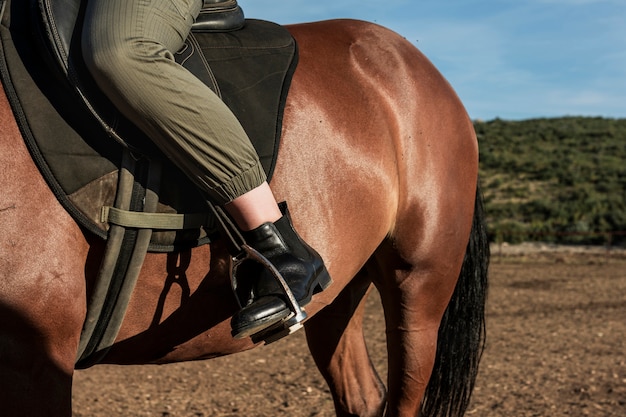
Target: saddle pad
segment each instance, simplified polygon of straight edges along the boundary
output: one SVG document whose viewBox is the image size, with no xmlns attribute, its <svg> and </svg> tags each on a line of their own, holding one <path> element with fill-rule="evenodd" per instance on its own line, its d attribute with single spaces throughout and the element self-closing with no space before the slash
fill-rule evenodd
<svg viewBox="0 0 626 417">
<path fill-rule="evenodd" d="M 33 16 L 21 2 L 8 2 L 1 25 L 3 65 L 2 79 L 24 137 L 35 161 L 58 199 L 81 226 L 105 239 L 108 226 L 99 220 L 101 206 L 112 206 L 115 196 L 123 146 L 108 135 L 71 88 L 64 75 L 43 58 L 41 47 L 32 36 Z M 225 33 L 196 33 L 193 51 L 203 53 L 213 75 L 222 98 L 240 120 L 258 152 L 265 171 L 271 177 L 276 156 L 281 128 L 282 112 L 290 81 L 297 61 L 295 41 L 285 29 L 273 23 L 248 19 L 243 30 Z M 166 161 L 158 212 L 173 213 L 197 213 L 206 211 L 206 204 L 200 193 L 180 171 Z M 150 247 L 151 251 L 168 251 L 206 243 L 210 240 L 203 230 L 185 230 L 173 232 L 155 232 Z M 193 72 L 193 62 L 182 53 L 176 57 Z"/>
</svg>

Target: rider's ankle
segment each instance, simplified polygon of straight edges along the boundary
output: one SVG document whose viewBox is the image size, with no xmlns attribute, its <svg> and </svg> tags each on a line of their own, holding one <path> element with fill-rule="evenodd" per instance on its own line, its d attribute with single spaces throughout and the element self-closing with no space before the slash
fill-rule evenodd
<svg viewBox="0 0 626 417">
<path fill-rule="evenodd" d="M 236 223 L 240 230 L 245 231 L 253 230 L 266 223 L 274 223 L 283 216 L 271 190 L 268 183 L 264 183 L 250 191 L 236 198 L 224 206 L 224 208 Z"/>
</svg>

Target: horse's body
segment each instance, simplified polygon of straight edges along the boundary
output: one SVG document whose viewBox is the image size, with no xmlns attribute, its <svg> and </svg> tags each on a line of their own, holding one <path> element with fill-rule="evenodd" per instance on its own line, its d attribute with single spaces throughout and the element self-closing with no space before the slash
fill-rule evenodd
<svg viewBox="0 0 626 417">
<path fill-rule="evenodd" d="M 335 283 L 308 305 L 306 331 L 311 351 L 333 394 L 338 415 L 381 416 L 386 408 L 387 416 L 416 416 L 434 365 L 439 325 L 459 277 L 471 231 L 480 239 L 480 212 L 474 216 L 478 169 L 477 143 L 472 125 L 455 93 L 428 60 L 404 39 L 379 26 L 355 21 L 331 21 L 288 27 L 299 43 L 300 63 L 293 80 L 285 113 L 279 158 L 271 185 L 278 200 L 288 200 L 296 228 L 323 256 Z M 80 229 L 53 196 L 27 152 L 4 93 L 0 97 L 0 412 L 5 416 L 69 416 L 71 412 L 71 384 L 78 342 L 86 310 L 86 300 L 103 251 L 103 243 Z M 253 347 L 249 340 L 238 341 L 231 339 L 229 321 L 236 307 L 228 279 L 229 256 L 220 241 L 179 254 L 148 254 L 116 343 L 103 361 L 110 363 L 161 363 L 201 359 L 238 352 Z M 386 316 L 389 357 L 388 394 L 369 361 L 362 332 L 362 299 L 374 281 L 380 292 Z M 480 341 L 460 348 L 457 353 L 474 361 L 459 373 L 453 392 L 472 386 Z M 466 272 L 470 288 L 476 279 L 477 294 L 462 301 L 482 314 L 484 263 Z M 462 410 L 469 394 L 450 392 L 450 398 L 427 398 L 428 403 Z M 460 332 L 483 333 L 480 326 Z"/>
</svg>

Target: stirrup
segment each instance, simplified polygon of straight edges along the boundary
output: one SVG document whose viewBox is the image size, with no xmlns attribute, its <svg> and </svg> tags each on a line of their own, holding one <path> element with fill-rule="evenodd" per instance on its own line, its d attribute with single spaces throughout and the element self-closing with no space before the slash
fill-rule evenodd
<svg viewBox="0 0 626 417">
<path fill-rule="evenodd" d="M 233 263 L 230 269 L 230 277 L 233 288 L 236 282 L 236 272 L 238 268 L 244 261 L 248 260 L 260 263 L 264 267 L 269 270 L 287 298 L 287 305 L 292 313 L 280 321 L 250 336 L 255 344 L 263 341 L 267 344 L 274 342 L 304 327 L 302 323 L 307 317 L 307 313 L 301 307 L 287 283 L 275 266 L 264 256 L 258 251 L 246 243 L 241 233 L 222 207 L 209 202 L 208 206 L 215 217 L 217 225 L 224 237 Z"/>
<path fill-rule="evenodd" d="M 247 244 L 241 245 L 242 253 L 238 256 L 233 258 L 233 265 L 231 271 L 231 282 L 235 282 L 238 267 L 246 260 L 254 261 L 260 264 L 269 271 L 280 287 L 287 299 L 287 306 L 290 310 L 291 314 L 277 323 L 250 336 L 255 343 L 265 341 L 267 345 L 302 328 L 302 323 L 308 316 L 296 299 L 291 289 L 282 275 L 278 270 L 267 258 L 254 248 Z"/>
<path fill-rule="evenodd" d="M 263 342 L 268 345 L 294 333 L 303 327 L 302 321 L 297 322 L 294 315 L 292 314 L 280 322 L 250 336 L 253 343 L 258 343 Z"/>
</svg>

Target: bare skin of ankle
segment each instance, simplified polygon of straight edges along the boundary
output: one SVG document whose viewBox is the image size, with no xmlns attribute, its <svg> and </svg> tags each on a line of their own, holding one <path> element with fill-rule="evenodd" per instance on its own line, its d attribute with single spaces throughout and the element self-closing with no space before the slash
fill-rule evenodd
<svg viewBox="0 0 626 417">
<path fill-rule="evenodd" d="M 282 214 L 278 206 L 274 196 L 267 182 L 264 183 L 250 191 L 238 197 L 224 206 L 225 209 L 237 224 L 242 231 L 248 231 L 256 228 L 267 222 L 274 222 L 281 218 Z"/>
</svg>

